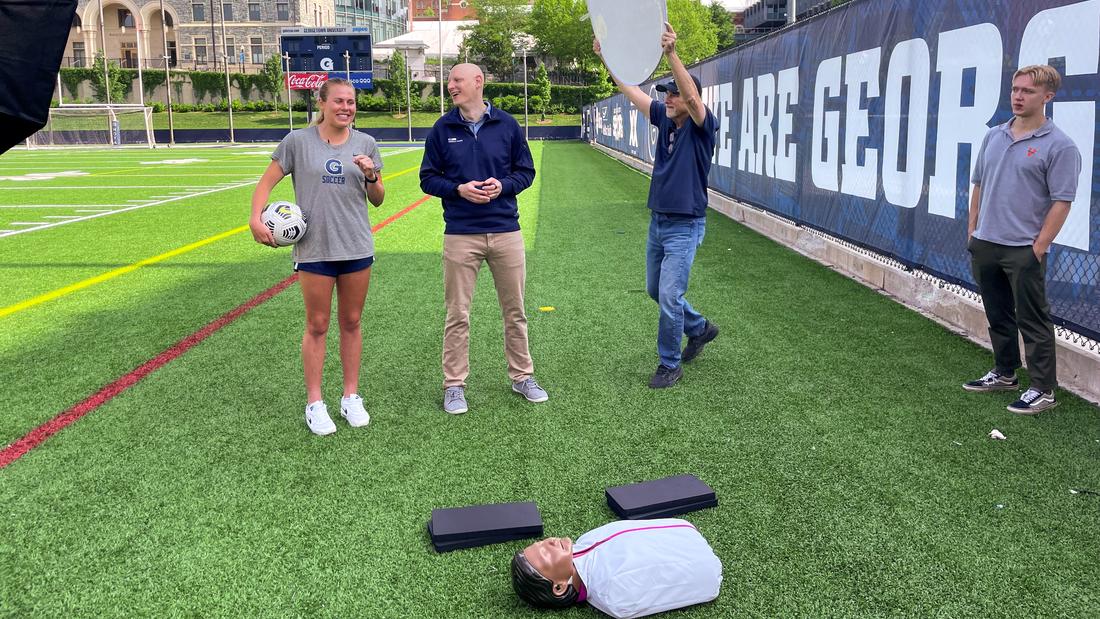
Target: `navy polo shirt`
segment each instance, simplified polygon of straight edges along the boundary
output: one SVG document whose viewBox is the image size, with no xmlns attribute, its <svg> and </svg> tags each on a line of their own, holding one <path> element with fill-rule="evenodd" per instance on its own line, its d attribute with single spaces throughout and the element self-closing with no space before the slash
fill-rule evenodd
<svg viewBox="0 0 1100 619">
<path fill-rule="evenodd" d="M 708 108 L 703 125 L 699 127 L 689 116 L 679 130 L 667 114 L 664 102 L 654 99 L 650 108 L 650 122 L 658 128 L 658 140 L 647 207 L 655 212 L 676 216 L 705 217 L 708 202 L 707 185 L 716 142 L 718 121 Z"/>
</svg>

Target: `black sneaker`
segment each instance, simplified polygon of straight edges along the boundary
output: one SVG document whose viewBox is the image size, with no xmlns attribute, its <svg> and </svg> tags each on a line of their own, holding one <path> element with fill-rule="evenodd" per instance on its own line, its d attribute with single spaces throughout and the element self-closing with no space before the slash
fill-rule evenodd
<svg viewBox="0 0 1100 619">
<path fill-rule="evenodd" d="M 656 389 L 670 387 L 681 379 L 683 372 L 681 367 L 671 368 L 663 365 L 659 365 L 655 373 L 649 383 L 649 387 Z"/>
<path fill-rule="evenodd" d="M 1020 415 L 1034 415 L 1057 406 L 1058 402 L 1055 398 L 1053 390 L 1047 391 L 1040 391 L 1033 388 L 1028 388 L 1020 398 L 1008 406 L 1007 410 Z"/>
<path fill-rule="evenodd" d="M 701 353 L 705 345 L 717 337 L 719 333 L 719 328 L 708 320 L 705 320 L 704 329 L 700 335 L 688 338 L 688 342 L 682 353 L 682 362 L 686 363 L 691 361 Z"/>
<path fill-rule="evenodd" d="M 968 391 L 979 392 L 1002 391 L 1012 391 L 1017 390 L 1019 385 L 1018 380 L 1014 375 L 1011 376 L 1001 375 L 995 369 L 989 371 L 982 377 L 964 384 L 963 388 Z"/>
</svg>

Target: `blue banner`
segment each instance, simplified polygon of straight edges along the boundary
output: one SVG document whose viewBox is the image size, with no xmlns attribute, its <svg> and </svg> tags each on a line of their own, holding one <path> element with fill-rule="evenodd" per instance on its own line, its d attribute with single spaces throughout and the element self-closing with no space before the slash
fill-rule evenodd
<svg viewBox="0 0 1100 619">
<path fill-rule="evenodd" d="M 350 72 L 350 80 L 355 89 L 360 89 L 373 90 L 372 72 L 368 71 L 356 72 Z"/>
<path fill-rule="evenodd" d="M 775 35 L 740 47 L 691 67 L 703 84 L 703 99 L 721 122 L 709 186 L 720 192 L 832 234 L 973 289 L 966 244 L 970 172 L 983 137 L 991 127 L 1012 119 L 1009 94 L 1012 75 L 1019 66 L 1050 63 L 1063 75 L 1063 84 L 1046 113 L 1073 139 L 1082 153 L 1083 167 L 1071 212 L 1052 249 L 1048 265 L 1048 295 L 1056 321 L 1095 339 L 1100 337 L 1100 214 L 1097 204 L 1097 103 L 1100 93 L 1100 1 L 1034 0 L 856 0 Z M 622 94 L 585 109 L 585 131 L 602 144 L 651 163 L 656 136 L 645 114 L 633 108 Z M 657 98 L 653 81 L 641 88 Z"/>
</svg>

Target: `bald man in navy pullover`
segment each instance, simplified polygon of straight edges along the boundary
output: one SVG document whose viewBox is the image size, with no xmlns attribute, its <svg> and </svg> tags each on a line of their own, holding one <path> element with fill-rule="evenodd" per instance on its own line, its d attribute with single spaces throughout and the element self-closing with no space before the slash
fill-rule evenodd
<svg viewBox="0 0 1100 619">
<path fill-rule="evenodd" d="M 525 270 L 525 250 L 519 223 L 517 195 L 532 184 L 535 174 L 532 156 L 519 124 L 508 114 L 491 106 L 483 97 L 485 76 L 475 64 L 459 64 L 452 68 L 447 86 L 455 107 L 436 122 L 426 140 L 420 175 L 422 191 L 441 198 L 445 223 L 444 248 L 444 288 L 447 313 L 442 356 L 444 380 L 443 409 L 449 414 L 461 414 L 469 410 L 464 392 L 469 371 L 469 310 L 479 271 L 484 261 L 489 264 L 502 311 L 506 357 L 513 390 L 532 402 L 545 402 L 549 396 L 533 379 L 534 370 L 528 344 L 527 323 L 524 306 Z"/>
</svg>

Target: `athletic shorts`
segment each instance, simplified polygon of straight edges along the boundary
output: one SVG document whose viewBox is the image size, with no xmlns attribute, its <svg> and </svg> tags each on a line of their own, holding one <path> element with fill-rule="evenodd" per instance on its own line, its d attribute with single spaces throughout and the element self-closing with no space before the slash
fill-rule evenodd
<svg viewBox="0 0 1100 619">
<path fill-rule="evenodd" d="M 369 256 L 364 258 L 351 260 L 324 261 L 295 263 L 294 272 L 303 271 L 335 278 L 341 275 L 357 272 L 371 267 L 374 260 L 374 256 Z"/>
</svg>

